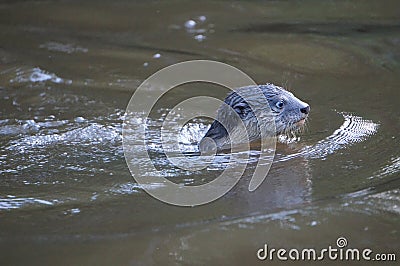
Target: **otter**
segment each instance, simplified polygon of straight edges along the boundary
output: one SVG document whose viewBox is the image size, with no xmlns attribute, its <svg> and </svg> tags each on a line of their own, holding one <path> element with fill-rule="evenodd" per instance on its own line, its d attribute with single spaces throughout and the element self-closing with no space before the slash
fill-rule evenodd
<svg viewBox="0 0 400 266">
<path fill-rule="evenodd" d="M 304 128 L 305 121 L 308 117 L 310 110 L 310 105 L 295 97 L 293 94 L 282 87 L 268 83 L 264 85 L 241 87 L 232 92 L 225 98 L 224 103 L 218 110 L 216 118 L 199 144 L 200 152 L 218 149 L 217 151 L 228 149 L 233 145 L 243 143 L 247 141 L 246 134 L 250 143 L 261 139 L 263 137 L 275 137 L 279 135 L 293 136 Z M 266 99 L 270 108 L 265 107 Z M 260 90 L 265 97 L 260 97 Z M 242 132 L 244 127 L 247 132 Z"/>
</svg>

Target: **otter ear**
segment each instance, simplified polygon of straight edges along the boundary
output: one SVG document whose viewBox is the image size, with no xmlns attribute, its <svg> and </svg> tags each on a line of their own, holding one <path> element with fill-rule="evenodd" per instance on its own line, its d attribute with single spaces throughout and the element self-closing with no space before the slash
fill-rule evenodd
<svg viewBox="0 0 400 266">
<path fill-rule="evenodd" d="M 211 126 L 207 132 L 204 137 L 209 137 L 215 140 L 215 139 L 219 139 L 227 136 L 228 135 L 227 131 L 223 125 L 221 124 L 216 120 L 215 119 Z"/>
<path fill-rule="evenodd" d="M 249 107 L 247 103 L 241 102 L 237 104 L 232 108 L 235 110 L 235 111 L 240 117 L 242 119 L 246 117 L 249 111 Z"/>
</svg>

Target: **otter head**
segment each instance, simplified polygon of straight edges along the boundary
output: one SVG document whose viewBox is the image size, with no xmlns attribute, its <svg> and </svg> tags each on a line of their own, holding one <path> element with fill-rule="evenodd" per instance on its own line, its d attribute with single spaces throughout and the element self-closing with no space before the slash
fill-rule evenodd
<svg viewBox="0 0 400 266">
<path fill-rule="evenodd" d="M 290 92 L 280 87 L 269 84 L 267 84 L 266 87 L 267 94 L 265 94 L 275 120 L 276 134 L 274 135 L 287 135 L 289 136 L 303 129 L 304 125 L 310 111 L 310 106 L 296 97 Z"/>
<path fill-rule="evenodd" d="M 200 143 L 199 147 L 201 151 L 206 151 L 211 147 L 221 150 L 229 148 L 233 144 L 240 144 L 247 140 L 246 133 L 250 142 L 258 140 L 262 137 L 271 137 L 279 135 L 293 136 L 296 132 L 300 131 L 303 127 L 310 111 L 310 106 L 297 98 L 290 92 L 281 87 L 270 84 L 259 85 L 258 88 L 254 86 L 242 87 L 231 93 L 225 98 L 224 103 L 219 109 L 216 118 Z M 265 99 L 266 97 L 269 107 L 265 105 Z M 260 96 L 260 89 L 265 97 Z M 244 127 L 247 132 L 242 132 Z M 211 142 L 216 143 L 210 146 Z"/>
</svg>

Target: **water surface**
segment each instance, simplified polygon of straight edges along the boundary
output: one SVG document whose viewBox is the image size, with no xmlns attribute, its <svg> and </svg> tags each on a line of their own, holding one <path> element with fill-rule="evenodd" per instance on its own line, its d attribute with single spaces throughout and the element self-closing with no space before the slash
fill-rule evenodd
<svg viewBox="0 0 400 266">
<path fill-rule="evenodd" d="M 240 265 L 257 262 L 256 251 L 266 243 L 274 247 L 323 248 L 334 244 L 339 235 L 346 237 L 351 247 L 370 248 L 377 252 L 398 252 L 400 240 L 399 118 L 400 36 L 399 4 L 395 1 L 331 2 L 307 1 L 235 1 L 170 2 L 101 1 L 9 1 L 0 4 L 0 256 L 5 264 L 56 264 L 196 264 L 222 264 Z M 193 208 L 174 207 L 151 198 L 131 177 L 123 156 L 121 130 L 126 105 L 136 87 L 151 74 L 171 64 L 191 59 L 212 59 L 230 64 L 246 72 L 258 83 L 270 82 L 287 87 L 297 96 L 310 104 L 312 109 L 307 131 L 294 143 L 278 143 L 274 163 L 266 180 L 254 193 L 246 189 L 259 154 L 253 149 L 247 171 L 235 188 L 222 198 L 210 204 Z M 228 154 L 223 155 L 206 171 L 194 173 L 172 168 L 158 150 L 157 132 L 149 131 L 155 135 L 149 145 L 157 165 L 170 180 L 188 185 L 209 181 L 225 168 Z M 164 97 L 152 114 L 152 124 L 155 128 L 176 102 L 199 94 L 223 98 L 227 90 L 208 85 L 194 84 L 175 89 Z M 208 127 L 210 120 L 198 119 L 188 125 L 187 134 L 198 137 Z M 149 189 L 157 189 L 160 185 L 155 183 Z"/>
</svg>

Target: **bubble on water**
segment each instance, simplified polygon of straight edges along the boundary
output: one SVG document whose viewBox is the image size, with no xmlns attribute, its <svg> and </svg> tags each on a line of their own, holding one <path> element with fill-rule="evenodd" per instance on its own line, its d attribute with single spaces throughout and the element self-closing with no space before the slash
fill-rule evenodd
<svg viewBox="0 0 400 266">
<path fill-rule="evenodd" d="M 147 62 L 146 62 L 142 64 L 144 65 L 142 66 L 146 67 L 150 64 Z"/>
<path fill-rule="evenodd" d="M 206 16 L 202 15 L 198 17 L 199 21 L 203 22 L 206 21 Z"/>
<path fill-rule="evenodd" d="M 45 120 L 49 121 L 50 120 L 54 120 L 55 118 L 55 116 L 53 115 L 49 115 Z"/>
<path fill-rule="evenodd" d="M 157 53 L 153 55 L 153 58 L 157 59 L 161 57 L 161 54 L 159 53 Z"/>
<path fill-rule="evenodd" d="M 312 226 L 316 226 L 318 224 L 317 221 L 312 221 L 310 225 Z"/>
<path fill-rule="evenodd" d="M 78 208 L 74 208 L 67 210 L 63 212 L 65 215 L 72 215 L 80 213 L 82 211 Z"/>
<path fill-rule="evenodd" d="M 205 35 L 199 34 L 195 36 L 194 35 L 194 39 L 200 42 L 204 41 L 207 37 Z"/>
<path fill-rule="evenodd" d="M 76 117 L 74 120 L 75 122 L 80 123 L 84 122 L 87 120 L 85 118 L 81 117 Z"/>
<path fill-rule="evenodd" d="M 184 26 L 189 29 L 191 29 L 195 27 L 197 23 L 193 20 L 189 20 L 185 22 Z"/>
<path fill-rule="evenodd" d="M 74 208 L 70 210 L 71 215 L 72 214 L 76 214 L 81 212 L 79 208 Z"/>
</svg>

